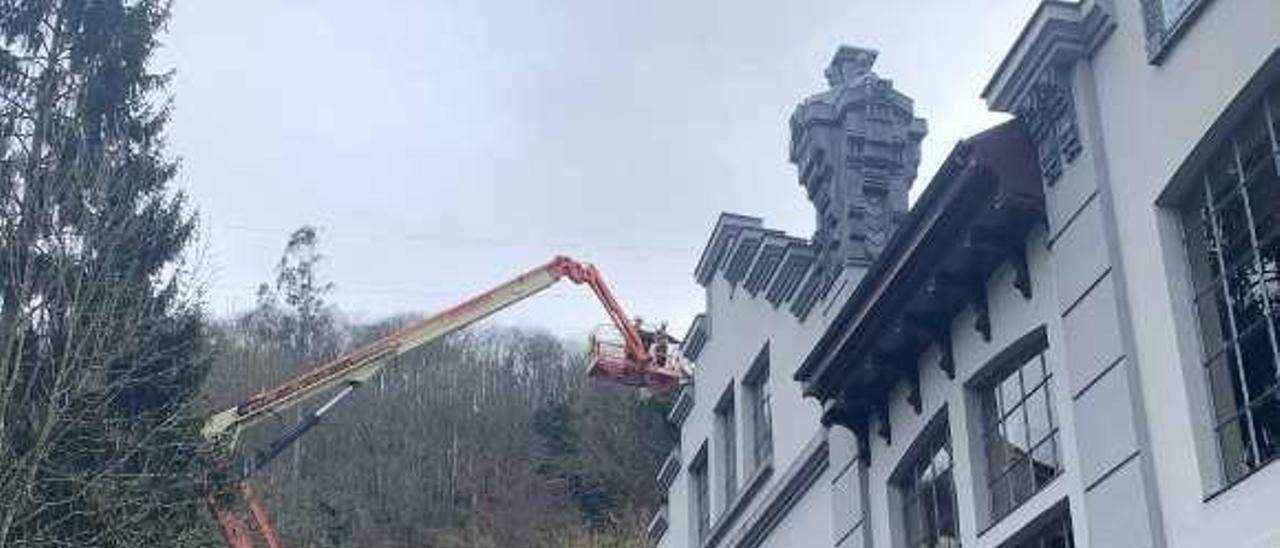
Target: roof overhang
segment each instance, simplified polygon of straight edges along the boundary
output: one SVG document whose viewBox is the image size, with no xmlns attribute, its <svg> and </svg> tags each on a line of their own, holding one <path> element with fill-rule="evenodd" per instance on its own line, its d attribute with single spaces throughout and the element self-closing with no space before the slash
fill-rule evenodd
<svg viewBox="0 0 1280 548">
<path fill-rule="evenodd" d="M 706 286 L 713 278 L 718 269 L 727 261 L 727 256 L 731 254 L 739 236 L 743 230 L 763 230 L 763 220 L 755 217 L 724 212 L 719 217 L 710 237 L 704 247 L 695 271 L 695 278 L 700 285 Z"/>
<path fill-rule="evenodd" d="M 824 406 L 838 399 L 842 409 L 865 413 L 883 404 L 889 388 L 899 380 L 916 375 L 915 364 L 920 353 L 941 337 L 949 337 L 950 319 L 964 306 L 985 306 L 985 282 L 993 270 L 1008 260 L 1021 261 L 1020 280 L 1030 292 L 1025 260 L 1025 236 L 1034 225 L 1044 222 L 1044 198 L 1032 146 L 1020 122 L 1013 120 L 974 136 L 956 145 L 911 212 L 905 224 L 897 232 L 795 374 L 806 395 L 824 400 Z"/>
<path fill-rule="evenodd" d="M 1116 27 L 1106 0 L 1086 0 L 1079 2 L 1067 2 L 1059 0 L 1047 0 L 1041 3 L 984 89 L 982 95 L 991 110 L 1002 112 L 1013 112 L 1018 103 L 1046 68 L 1090 56 L 1105 40 Z"/>
</svg>

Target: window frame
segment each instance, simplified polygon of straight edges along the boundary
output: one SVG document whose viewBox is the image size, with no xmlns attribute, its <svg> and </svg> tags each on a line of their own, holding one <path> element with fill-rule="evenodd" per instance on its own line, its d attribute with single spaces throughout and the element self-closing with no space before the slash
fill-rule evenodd
<svg viewBox="0 0 1280 548">
<path fill-rule="evenodd" d="M 688 467 L 690 510 L 690 535 L 695 546 L 700 546 L 709 536 L 712 528 L 711 515 L 711 494 L 708 452 L 708 443 L 704 439 Z"/>
<path fill-rule="evenodd" d="M 1075 544 L 1073 522 L 1067 502 L 1063 500 L 1037 517 L 1025 526 L 1010 539 L 1001 544 L 1006 548 L 1045 548 L 1046 542 L 1052 538 L 1053 533 L 1062 533 L 1062 538 L 1066 539 L 1066 548 L 1074 548 Z"/>
<path fill-rule="evenodd" d="M 1224 116 L 1210 132 L 1213 141 L 1200 145 L 1205 149 L 1196 165 L 1183 177 L 1188 183 L 1171 205 L 1181 227 L 1179 237 L 1187 274 L 1187 291 L 1177 297 L 1187 300 L 1198 350 L 1194 359 L 1200 370 L 1200 382 L 1207 405 L 1203 411 L 1215 466 L 1212 471 L 1217 488 L 1209 498 L 1241 482 L 1259 470 L 1280 459 L 1280 442 L 1269 441 L 1264 455 L 1255 418 L 1268 404 L 1280 408 L 1280 346 L 1280 307 L 1267 294 L 1258 300 L 1261 305 L 1259 318 L 1238 318 L 1236 307 L 1254 290 L 1268 291 L 1273 265 L 1264 264 L 1264 251 L 1280 246 L 1280 227 L 1273 226 L 1263 235 L 1256 215 L 1262 212 L 1272 224 L 1280 208 L 1260 209 L 1253 203 L 1255 191 L 1280 188 L 1280 79 L 1272 59 L 1257 78 L 1258 94 L 1241 93 L 1233 116 Z M 1258 350 L 1245 346 L 1266 338 L 1272 358 L 1271 384 L 1256 392 L 1250 388 L 1252 368 L 1257 366 L 1241 356 Z M 1270 147 L 1253 166 L 1245 165 L 1247 130 L 1261 124 L 1262 148 Z M 1229 278 L 1241 268 L 1251 268 L 1260 280 L 1250 284 L 1239 297 Z M 1220 211 L 1239 204 L 1244 226 L 1228 231 Z M 1225 433 L 1233 422 L 1248 432 L 1229 435 L 1248 438 L 1228 450 Z M 1224 166 L 1233 179 L 1224 183 L 1213 176 Z M 1218 315 L 1211 334 L 1209 314 Z M 1227 370 L 1223 378 L 1214 368 L 1220 366 Z M 1226 397 L 1233 399 L 1228 404 L 1218 400 Z M 1208 311 L 1203 308 L 1206 301 L 1213 306 Z M 1240 459 L 1228 456 L 1239 451 Z"/>
<path fill-rule="evenodd" d="M 772 396 L 769 384 L 770 376 L 770 346 L 767 342 L 757 355 L 742 382 L 747 414 L 747 422 L 750 426 L 750 442 L 751 468 L 754 472 L 764 466 L 772 463 L 773 453 L 773 437 Z"/>
<path fill-rule="evenodd" d="M 946 548 L 961 548 L 962 542 L 959 496 L 956 487 L 956 477 L 958 473 L 947 411 L 944 406 L 929 422 L 916 437 L 889 477 L 889 486 L 892 491 L 893 510 L 896 514 L 894 544 L 903 548 L 931 548 L 938 545 L 940 521 L 936 516 L 942 503 L 938 496 L 938 477 L 949 473 L 951 522 L 954 528 L 954 543 Z M 932 545 L 928 539 L 930 534 L 924 533 L 919 539 L 913 539 L 911 527 L 912 504 L 926 496 L 933 497 L 931 509 L 926 509 L 933 517 L 934 538 Z M 948 456 L 945 470 L 933 472 L 925 487 L 920 484 L 918 472 L 934 467 L 938 456 L 943 449 Z M 927 495 L 922 491 L 930 489 Z"/>
<path fill-rule="evenodd" d="M 1003 350 L 984 367 L 982 374 L 969 383 L 968 389 L 974 394 L 978 409 L 978 437 L 981 441 L 980 456 L 983 465 L 974 471 L 982 477 L 974 484 L 982 486 L 987 528 L 995 525 L 1042 492 L 1064 473 L 1060 416 L 1054 405 L 1057 400 L 1053 392 L 1054 371 L 1050 366 L 1049 348 L 1045 326 L 1040 326 L 1023 336 Z M 1002 465 L 994 477 L 991 446 L 993 436 L 1003 437 L 1001 430 L 1016 413 L 1021 417 L 1026 454 Z M 1007 482 L 1002 484 L 1009 489 L 1007 507 L 998 510 L 993 485 L 1004 481 L 1017 472 L 1020 460 L 1027 464 L 1031 489 L 1020 499 Z M 1047 445 L 1051 448 L 1055 468 L 1052 474 L 1041 482 L 1037 480 L 1034 467 L 1037 452 Z M 1047 430 L 1034 440 L 1032 435 L 1029 405 L 1038 397 L 1044 408 Z M 1006 409 L 1001 404 L 1001 392 L 1003 383 L 1014 375 L 1018 376 L 1017 402 Z M 1024 373 L 1033 360 L 1038 361 L 1040 378 L 1028 387 Z M 992 416 L 993 409 L 997 416 Z"/>
<path fill-rule="evenodd" d="M 1148 62 L 1154 66 L 1162 63 L 1176 44 L 1212 0 L 1189 0 L 1177 15 L 1170 18 L 1166 9 L 1165 0 L 1140 0 L 1143 14 Z"/>
<path fill-rule="evenodd" d="M 719 500 L 719 506 L 722 514 L 728 511 L 738 492 L 739 487 L 738 466 L 737 406 L 734 390 L 736 383 L 731 379 L 713 409 L 714 427 L 717 457 Z"/>
</svg>

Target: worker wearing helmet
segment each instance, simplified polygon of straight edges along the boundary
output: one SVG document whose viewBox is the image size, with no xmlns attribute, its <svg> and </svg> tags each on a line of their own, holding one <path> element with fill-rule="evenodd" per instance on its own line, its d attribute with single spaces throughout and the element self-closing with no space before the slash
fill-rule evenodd
<svg viewBox="0 0 1280 548">
<path fill-rule="evenodd" d="M 679 340 L 669 335 L 667 331 L 667 322 L 662 322 L 653 334 L 654 338 L 652 352 L 659 367 L 665 367 L 668 359 L 670 344 L 680 344 Z"/>
</svg>

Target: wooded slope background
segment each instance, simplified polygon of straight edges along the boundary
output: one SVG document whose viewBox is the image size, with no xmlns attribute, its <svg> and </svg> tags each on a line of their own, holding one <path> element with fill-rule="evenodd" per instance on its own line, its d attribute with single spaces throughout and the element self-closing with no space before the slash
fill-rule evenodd
<svg viewBox="0 0 1280 548">
<path fill-rule="evenodd" d="M 667 401 L 642 397 L 638 391 L 587 379 L 583 347 L 539 331 L 492 327 L 464 331 L 405 355 L 336 408 L 325 422 L 265 469 L 260 481 L 277 524 L 291 546 L 431 546 L 435 547 L 642 546 L 643 526 L 655 507 L 654 472 L 670 447 L 670 433 L 663 419 Z M 230 406 L 260 387 L 270 386 L 346 347 L 389 333 L 414 318 L 397 318 L 367 326 L 347 326 L 324 300 L 331 287 L 320 282 L 317 231 L 304 227 L 291 237 L 277 269 L 275 282 L 260 289 L 258 309 L 215 327 L 215 358 L 207 387 L 209 399 Z M 243 441 L 260 443 L 299 418 L 291 411 Z"/>
</svg>

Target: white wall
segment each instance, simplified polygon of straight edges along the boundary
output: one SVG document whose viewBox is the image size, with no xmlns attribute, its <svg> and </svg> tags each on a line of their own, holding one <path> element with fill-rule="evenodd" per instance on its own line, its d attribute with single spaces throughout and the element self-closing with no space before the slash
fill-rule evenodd
<svg viewBox="0 0 1280 548">
<path fill-rule="evenodd" d="M 693 537 L 689 534 L 688 465 L 702 443 L 707 442 L 713 527 L 725 507 L 720 488 L 723 477 L 714 426 L 714 407 L 732 381 L 737 415 L 737 475 L 740 491 L 754 473 L 748 397 L 742 389 L 742 380 L 764 345 L 769 344 L 773 451 L 772 474 L 741 511 L 725 538 L 744 525 L 746 516 L 767 502 L 767 495 L 816 434 L 822 429 L 818 401 L 804 398 L 792 375 L 850 292 L 861 270 L 848 270 L 844 280 L 837 281 L 827 299 L 817 304 L 805 322 L 798 322 L 785 303 L 775 309 L 762 292 L 753 297 L 741 287 L 733 288 L 719 272 L 707 286 L 707 319 L 709 323 L 709 339 L 696 362 L 694 406 L 681 428 L 682 470 L 670 492 L 672 525 L 662 540 L 662 547 L 683 547 Z M 820 480 L 789 513 L 783 524 L 806 523 L 805 527 L 793 527 L 783 538 L 793 543 L 800 534 L 807 543 L 820 538 L 824 543 L 831 538 L 829 483 Z"/>
<path fill-rule="evenodd" d="M 1145 54 L 1141 6 L 1137 0 L 1114 0 L 1116 31 L 1095 55 L 1089 68 L 1096 92 L 1098 118 L 1106 150 L 1107 185 L 1117 214 L 1114 219 L 1120 251 L 1119 271 L 1126 290 L 1127 303 L 1134 316 L 1133 338 L 1167 542 L 1169 546 L 1272 546 L 1280 544 L 1280 527 L 1275 520 L 1275 501 L 1280 500 L 1280 466 L 1271 466 L 1206 503 L 1203 498 L 1216 487 L 1216 458 L 1209 443 L 1198 347 L 1186 289 L 1178 282 L 1185 276 L 1185 258 L 1173 214 L 1156 206 L 1156 200 L 1206 130 L 1280 44 L 1280 3 L 1273 0 L 1210 1 L 1160 66 L 1149 65 Z"/>
<path fill-rule="evenodd" d="M 925 352 L 919 359 L 922 406 L 920 415 L 906 402 L 907 386 L 899 384 L 890 398 L 891 443 L 878 436 L 873 423 L 870 442 L 871 462 L 866 470 L 869 502 L 863 509 L 855 492 L 856 482 L 848 482 L 833 490 L 832 498 L 850 506 L 845 510 L 836 512 L 835 523 L 857 522 L 865 511 L 874 547 L 900 546 L 897 502 L 888 481 L 910 447 L 930 421 L 945 409 L 952 443 L 962 546 L 980 548 L 999 546 L 1044 511 L 1071 495 L 1078 497 L 1083 490 L 1077 471 L 1074 429 L 1064 361 L 1065 348 L 1056 311 L 1055 276 L 1043 228 L 1028 237 L 1028 262 L 1033 284 L 1032 298 L 1027 300 L 1013 287 L 1014 272 L 1007 263 L 988 280 L 989 310 L 993 339 L 988 343 L 972 328 L 974 317 L 971 311 L 963 311 L 952 320 L 952 337 L 957 378 L 950 380 L 938 366 L 939 354 L 936 348 Z M 1046 328 L 1049 344 L 1045 359 L 1052 375 L 1050 393 L 1059 430 L 1059 458 L 1063 461 L 1065 472 L 1027 502 L 991 527 L 980 502 L 985 500 L 985 474 L 981 428 L 978 422 L 981 412 L 975 393 L 965 386 L 1000 352 L 1042 325 Z M 841 470 L 839 453 L 852 455 L 850 449 L 836 449 L 853 443 L 853 435 L 836 426 L 831 434 L 833 470 Z M 857 533 L 841 544 L 841 548 L 864 546 Z M 838 445 L 836 439 L 848 440 Z"/>
<path fill-rule="evenodd" d="M 1175 216 L 1155 203 L 1196 143 L 1280 44 L 1280 0 L 1211 0 L 1159 66 L 1148 64 L 1140 0 L 1098 0 L 1107 4 L 1117 28 L 1097 50 L 1074 68 L 1073 85 L 1083 150 L 1046 194 L 1049 224 L 1028 237 L 1028 259 L 1033 279 L 1033 299 L 1025 300 L 1012 286 L 1012 270 L 1005 265 L 987 282 L 993 340 L 986 343 L 972 327 L 973 314 L 966 310 L 952 320 L 957 379 L 950 381 L 938 367 L 936 349 L 920 357 L 923 412 L 918 414 L 905 402 L 906 386 L 898 386 L 891 399 L 892 444 L 872 433 L 870 467 L 853 464 L 855 439 L 837 426 L 829 433 L 830 464 L 822 476 L 765 541 L 765 546 L 822 546 L 890 548 L 898 545 L 889 477 L 924 426 L 945 408 L 954 452 L 962 541 L 967 548 L 997 547 L 1057 502 L 1069 501 L 1077 546 L 1263 547 L 1280 545 L 1274 502 L 1280 500 L 1280 465 L 1272 466 L 1206 501 L 1218 487 L 1217 464 L 1208 437 L 1197 337 L 1183 280 L 1186 265 Z M 688 546 L 687 465 L 701 443 L 713 437 L 713 406 L 731 380 L 737 393 L 739 482 L 749 479 L 750 444 L 740 380 L 765 342 L 770 342 L 775 474 L 741 515 L 747 517 L 820 428 L 817 403 L 803 399 L 791 375 L 826 325 L 826 302 L 818 305 L 809 321 L 800 326 L 787 310 L 732 289 L 719 274 L 707 287 L 711 338 L 698 362 L 696 404 L 682 431 L 683 467 L 670 492 L 671 526 L 660 547 Z M 1009 344 L 1040 325 L 1045 326 L 1063 474 L 1004 519 L 989 525 L 982 510 L 984 473 L 977 401 L 965 384 Z M 715 441 L 709 460 L 713 499 L 719 495 Z M 853 287 L 850 283 L 834 300 L 833 314 Z"/>
</svg>

